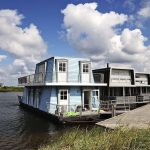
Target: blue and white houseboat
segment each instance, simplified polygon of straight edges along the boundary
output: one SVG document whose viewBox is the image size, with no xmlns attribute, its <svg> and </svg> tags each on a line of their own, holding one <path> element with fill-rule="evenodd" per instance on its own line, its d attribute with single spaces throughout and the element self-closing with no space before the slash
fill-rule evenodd
<svg viewBox="0 0 150 150">
<path fill-rule="evenodd" d="M 22 106 L 29 108 L 35 112 L 41 114 L 47 115 L 50 119 L 54 119 L 61 122 L 91 121 L 94 121 L 100 118 L 99 115 L 112 115 L 115 105 L 115 110 L 119 114 L 130 110 L 142 105 L 150 102 L 150 73 L 135 72 L 135 70 L 131 68 L 125 68 L 113 67 L 108 64 L 106 68 L 103 68 L 92 70 L 91 66 L 92 66 L 90 59 L 79 58 L 57 57 L 52 57 L 48 59 L 41 62 L 36 65 L 35 74 L 22 77 L 18 79 L 18 84 L 24 87 L 23 97 L 19 97 L 19 101 Z"/>
<path fill-rule="evenodd" d="M 89 59 L 79 58 L 57 57 L 52 57 L 48 59 L 41 62 L 36 65 L 35 74 L 22 77 L 18 79 L 18 83 L 20 86 L 24 86 L 23 96 L 18 99 L 21 105 L 29 108 L 37 112 L 43 113 L 49 116 L 54 118 L 59 121 L 76 120 L 83 118 L 87 120 L 98 116 L 98 112 L 100 100 L 104 93 L 105 88 L 107 87 L 107 83 L 104 83 L 104 73 L 94 73 L 91 68 L 91 62 Z"/>
</svg>

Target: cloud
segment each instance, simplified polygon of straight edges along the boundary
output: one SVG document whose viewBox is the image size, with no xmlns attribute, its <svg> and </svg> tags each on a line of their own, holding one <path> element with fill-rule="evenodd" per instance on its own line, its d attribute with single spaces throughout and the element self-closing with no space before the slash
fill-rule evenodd
<svg viewBox="0 0 150 150">
<path fill-rule="evenodd" d="M 136 63 L 145 64 L 148 58 L 150 49 L 149 46 L 145 46 L 145 41 L 148 39 L 143 35 L 141 30 L 136 28 L 132 30 L 128 28 L 122 29 L 125 27 L 125 23 L 129 20 L 130 17 L 124 14 L 119 14 L 115 12 L 111 11 L 112 12 L 103 13 L 97 10 L 97 3 L 87 3 L 81 4 L 76 5 L 72 4 L 68 4 L 66 8 L 62 12 L 64 15 L 64 31 L 65 29 L 67 39 L 70 45 L 79 51 L 91 58 L 93 62 L 97 63 L 98 67 L 107 62 L 125 64 L 137 67 L 139 70 L 143 69 L 147 66 L 141 65 L 137 66 Z"/>
<path fill-rule="evenodd" d="M 22 22 L 23 15 L 17 14 L 19 13 L 15 10 L 0 10 L 0 22 L 1 26 L 0 31 L 0 47 L 1 49 L 9 52 L 10 53 L 14 54 L 15 56 L 22 57 L 33 55 L 35 55 L 39 56 L 45 53 L 46 51 L 46 45 L 43 40 L 38 29 L 37 28 L 34 24 L 32 24 L 28 27 L 24 28 L 24 29 L 19 26 L 20 25 L 22 24 L 21 20 Z"/>
<path fill-rule="evenodd" d="M 101 53 L 105 52 L 109 49 L 110 45 L 110 44 L 109 40 L 113 37 L 115 30 L 113 29 L 115 26 L 123 24 L 127 19 L 127 16 L 123 14 L 120 14 L 113 12 L 103 14 L 99 12 L 96 9 L 98 4 L 94 3 L 88 3 L 84 4 L 81 4 L 77 5 L 69 4 L 62 12 L 64 15 L 64 26 L 66 30 L 67 38 L 70 44 L 81 51 L 86 51 L 87 54 L 96 53 L 102 52 Z M 103 41 L 103 44 L 99 44 L 101 43 L 98 41 Z"/>
<path fill-rule="evenodd" d="M 121 35 L 121 41 L 123 45 L 123 51 L 124 51 L 130 54 L 143 53 L 146 49 L 145 44 L 144 46 L 144 42 L 148 39 L 146 38 L 142 35 L 142 34 L 140 29 L 138 29 L 132 30 L 132 31 L 126 28 L 127 29 L 124 29 Z"/>
<path fill-rule="evenodd" d="M 5 55 L 0 55 L 0 62 L 6 59 L 8 57 Z"/>
<path fill-rule="evenodd" d="M 141 9 L 138 13 L 138 14 L 144 18 L 149 18 L 150 16 L 150 6 L 148 6 L 146 7 Z"/>
<path fill-rule="evenodd" d="M 138 15 L 143 18 L 146 19 L 150 18 L 150 2 L 148 1 L 146 1 L 143 5 L 141 9 L 137 12 Z"/>
<path fill-rule="evenodd" d="M 45 42 L 41 36 L 41 34 L 38 28 L 32 23 L 27 27 L 23 28 L 22 25 L 22 19 L 25 17 L 21 14 L 19 14 L 17 10 L 3 9 L 5 10 L 0 10 L 0 49 L 7 53 L 9 56 L 12 55 L 14 59 L 11 65 L 7 66 L 7 70 L 10 75 L 13 74 L 18 74 L 16 73 L 20 72 L 23 74 L 25 74 L 33 72 L 33 68 L 34 68 L 36 63 L 40 61 L 47 51 L 47 46 Z M 3 60 L 7 58 L 3 56 L 4 57 L 0 57 L 0 60 Z M 1 68 L 1 73 L 2 71 L 6 71 L 2 69 Z"/>
</svg>

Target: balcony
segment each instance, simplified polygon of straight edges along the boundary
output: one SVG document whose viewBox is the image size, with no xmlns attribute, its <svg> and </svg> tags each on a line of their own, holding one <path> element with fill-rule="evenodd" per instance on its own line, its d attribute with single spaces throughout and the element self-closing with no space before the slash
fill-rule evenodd
<svg viewBox="0 0 150 150">
<path fill-rule="evenodd" d="M 52 83 L 55 84 L 55 83 L 59 83 L 62 81 L 58 81 L 57 75 L 58 76 L 57 72 L 47 72 L 45 73 L 38 73 L 26 76 L 25 76 L 18 78 L 18 85 L 22 86 L 29 85 L 44 85 Z M 66 81 L 63 81 L 64 85 L 66 83 L 75 83 L 73 84 L 78 83 L 76 84 L 80 83 L 83 83 L 81 79 L 81 74 L 79 74 L 75 72 L 67 72 L 67 77 Z M 96 84 L 103 83 L 104 85 L 104 75 L 100 73 L 93 73 L 93 74 L 89 76 L 89 81 L 85 83 L 84 81 L 85 84 L 90 83 L 90 84 L 94 83 Z"/>
</svg>

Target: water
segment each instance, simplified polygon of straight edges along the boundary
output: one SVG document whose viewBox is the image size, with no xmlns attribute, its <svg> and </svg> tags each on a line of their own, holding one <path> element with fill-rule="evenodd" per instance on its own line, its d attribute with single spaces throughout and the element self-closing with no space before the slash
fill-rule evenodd
<svg viewBox="0 0 150 150">
<path fill-rule="evenodd" d="M 21 150 L 38 149 L 39 146 L 42 145 L 52 142 L 55 138 L 53 137 L 59 136 L 58 133 L 62 131 L 63 127 L 38 116 L 35 115 L 30 112 L 26 111 L 23 109 L 19 107 L 17 97 L 20 93 L 6 92 L 7 93 L 0 92 L 0 150 Z"/>
</svg>

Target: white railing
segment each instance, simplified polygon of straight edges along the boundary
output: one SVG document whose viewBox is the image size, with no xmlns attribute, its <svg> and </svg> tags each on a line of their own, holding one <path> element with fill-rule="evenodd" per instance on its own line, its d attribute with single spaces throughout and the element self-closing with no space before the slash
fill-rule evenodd
<svg viewBox="0 0 150 150">
<path fill-rule="evenodd" d="M 123 111 L 126 111 L 131 109 L 136 108 L 136 104 L 140 104 L 144 103 L 142 104 L 150 103 L 150 95 L 144 94 L 146 95 L 132 96 L 118 96 L 114 97 L 114 100 L 110 99 L 112 100 L 107 99 L 100 101 L 101 107 L 102 108 L 103 106 L 103 109 L 107 111 L 111 111 L 112 107 L 112 105 L 115 105 L 116 110 L 119 109 Z"/>
<path fill-rule="evenodd" d="M 45 75 L 42 73 L 37 73 L 39 74 L 34 74 L 22 77 L 18 78 L 18 83 L 19 85 L 23 85 L 30 84 L 28 85 L 35 83 L 35 84 L 38 83 L 44 83 L 44 81 Z"/>
<path fill-rule="evenodd" d="M 18 85 L 26 85 L 39 84 L 50 83 L 54 83 L 59 82 L 58 77 L 58 72 L 48 72 L 44 73 L 38 73 L 22 77 L 18 78 Z M 67 72 L 66 75 L 67 73 L 66 79 L 67 77 L 66 82 L 75 83 L 82 83 L 81 76 L 80 72 L 79 74 L 75 72 Z M 104 79 L 102 74 L 97 73 L 93 73 L 91 79 L 89 79 L 89 83 L 104 83 Z"/>
</svg>

